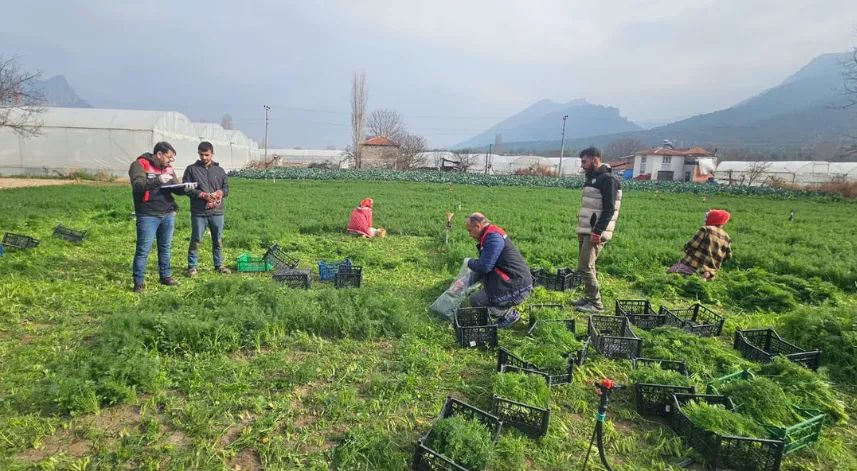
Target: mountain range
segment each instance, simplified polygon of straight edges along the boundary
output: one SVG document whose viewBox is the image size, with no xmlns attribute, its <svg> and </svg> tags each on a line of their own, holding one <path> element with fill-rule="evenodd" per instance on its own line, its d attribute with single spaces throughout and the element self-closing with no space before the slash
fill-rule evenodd
<svg viewBox="0 0 857 471">
<path fill-rule="evenodd" d="M 656 145 L 668 139 L 681 146 L 702 146 L 741 147 L 762 150 L 778 150 L 807 147 L 824 140 L 839 142 L 846 137 L 857 135 L 857 119 L 852 110 L 841 109 L 845 99 L 843 94 L 842 63 L 850 59 L 850 53 L 820 55 L 778 85 L 726 109 L 695 116 L 653 128 L 623 131 L 608 130 L 610 126 L 620 124 L 616 121 L 604 122 L 601 114 L 597 114 L 598 122 L 607 124 L 603 128 L 591 127 L 587 131 L 597 131 L 586 136 L 566 136 L 566 149 L 582 148 L 591 145 L 604 146 L 619 138 L 636 138 L 649 145 Z M 525 115 L 530 121 L 516 125 L 512 132 L 503 131 L 504 149 L 513 149 L 537 151 L 560 149 L 560 138 L 544 139 L 536 132 L 531 132 L 528 139 L 509 139 L 507 135 L 518 136 L 546 124 L 543 120 L 550 119 L 550 127 L 556 127 L 557 119 L 550 111 L 538 118 L 531 113 Z M 587 104 L 570 108 L 583 111 L 592 106 Z M 492 132 L 492 128 L 473 139 L 482 138 Z M 518 117 L 533 109 L 534 105 L 513 117 Z M 626 120 L 628 126 L 640 127 Z M 500 129 L 507 120 L 494 127 Z M 467 145 L 462 147 L 486 147 Z M 463 144 L 471 144 L 472 139 Z"/>
<path fill-rule="evenodd" d="M 481 147 L 494 143 L 496 134 L 501 134 L 504 142 L 547 140 L 554 140 L 561 136 L 561 127 L 562 117 L 567 115 L 566 132 L 566 139 L 604 134 L 630 132 L 642 130 L 643 128 L 621 116 L 618 109 L 592 104 L 584 99 L 577 99 L 563 104 L 543 99 L 511 117 L 493 126 L 484 132 L 453 147 L 456 148 Z"/>
</svg>

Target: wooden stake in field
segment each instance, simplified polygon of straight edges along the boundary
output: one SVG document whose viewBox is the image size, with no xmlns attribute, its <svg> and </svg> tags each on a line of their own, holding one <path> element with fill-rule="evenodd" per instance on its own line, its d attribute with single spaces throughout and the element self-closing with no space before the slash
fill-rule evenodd
<svg viewBox="0 0 857 471">
<path fill-rule="evenodd" d="M 454 213 L 447 213 L 447 222 L 445 230 L 445 242 L 448 246 L 449 241 L 449 237 L 451 229 L 451 222 L 454 215 Z"/>
</svg>

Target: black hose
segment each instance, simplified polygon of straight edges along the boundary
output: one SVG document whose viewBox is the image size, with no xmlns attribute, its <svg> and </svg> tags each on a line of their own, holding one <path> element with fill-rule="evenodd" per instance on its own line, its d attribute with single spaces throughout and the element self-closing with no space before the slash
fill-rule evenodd
<svg viewBox="0 0 857 471">
<path fill-rule="evenodd" d="M 603 440 L 603 422 L 599 421 L 596 425 L 597 443 L 598 448 L 601 461 L 603 465 L 607 471 L 614 471 L 612 467 L 608 464 L 605 453 L 604 449 Z"/>
</svg>

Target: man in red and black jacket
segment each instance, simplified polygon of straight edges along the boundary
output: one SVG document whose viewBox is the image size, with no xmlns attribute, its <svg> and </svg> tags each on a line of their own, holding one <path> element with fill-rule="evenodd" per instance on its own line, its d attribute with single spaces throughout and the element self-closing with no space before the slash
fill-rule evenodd
<svg viewBox="0 0 857 471">
<path fill-rule="evenodd" d="M 482 281 L 483 289 L 471 295 L 469 300 L 471 307 L 487 307 L 492 316 L 499 319 L 497 323 L 498 327 L 506 327 L 517 321 L 520 317 L 514 307 L 524 302 L 532 292 L 532 280 L 531 271 L 519 251 L 501 228 L 494 225 L 482 214 L 474 213 L 466 218 L 466 228 L 469 234 L 478 241 L 477 248 L 480 254 L 478 259 L 465 259 L 466 264 L 474 273 L 468 285 Z"/>
<path fill-rule="evenodd" d="M 145 273 L 148 256 L 155 238 L 158 243 L 158 260 L 160 283 L 169 286 L 174 286 L 180 284 L 170 276 L 170 256 L 171 244 L 174 231 L 174 215 L 178 208 L 172 194 L 183 194 L 195 187 L 195 183 L 182 184 L 177 178 L 171 163 L 175 158 L 175 149 L 168 142 L 157 142 L 152 153 L 144 153 L 131 164 L 129 172 L 136 219 L 137 239 L 133 265 L 134 292 L 139 293 L 145 291 Z"/>
</svg>

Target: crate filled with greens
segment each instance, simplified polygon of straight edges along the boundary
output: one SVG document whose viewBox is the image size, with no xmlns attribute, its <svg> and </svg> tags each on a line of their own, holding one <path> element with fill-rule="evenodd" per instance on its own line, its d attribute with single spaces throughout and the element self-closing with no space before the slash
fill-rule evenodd
<svg viewBox="0 0 857 471">
<path fill-rule="evenodd" d="M 677 308 L 668 308 L 661 306 L 659 312 L 665 316 L 665 324 L 682 329 L 702 337 L 715 337 L 721 335 L 724 322 L 724 317 L 716 313 L 710 309 L 698 303 L 696 303 L 691 306 L 683 309 Z"/>
<path fill-rule="evenodd" d="M 509 365 L 504 365 L 494 379 L 493 386 L 493 403 L 491 412 L 503 421 L 504 427 L 511 427 L 515 428 L 530 438 L 537 438 L 545 435 L 549 426 L 550 414 L 549 402 L 550 396 L 550 376 L 537 370 L 523 369 Z"/>
<path fill-rule="evenodd" d="M 649 300 L 617 300 L 615 303 L 615 309 L 614 314 L 617 316 L 623 316 L 628 318 L 632 324 L 642 329 L 647 330 L 653 329 L 664 325 L 666 316 L 664 313 L 659 313 L 654 310 Z"/>
<path fill-rule="evenodd" d="M 740 352 L 746 359 L 763 363 L 770 363 L 775 356 L 783 356 L 791 361 L 805 366 L 814 371 L 820 367 L 821 350 L 806 350 L 785 340 L 772 328 L 765 329 L 749 329 L 736 331 L 734 339 L 733 347 Z"/>
<path fill-rule="evenodd" d="M 630 326 L 629 318 L 617 316 L 590 315 L 588 321 L 588 334 L 596 351 L 609 358 L 630 359 L 641 357 L 642 341 L 633 331 Z"/>
<path fill-rule="evenodd" d="M 448 396 L 440 413 L 432 424 L 430 431 L 417 442 L 411 469 L 415 471 L 475 471 L 484 470 L 492 455 L 502 428 L 502 421 L 496 416 Z"/>
<path fill-rule="evenodd" d="M 737 413 L 732 401 L 728 396 L 688 394 L 677 393 L 672 395 L 672 405 L 669 416 L 670 426 L 684 441 L 704 458 L 706 468 L 710 470 L 740 470 L 779 471 L 785 450 L 785 441 L 767 438 L 767 431 L 753 420 Z"/>
<path fill-rule="evenodd" d="M 738 413 L 759 423 L 766 431 L 769 437 L 785 441 L 785 454 L 799 450 L 818 441 L 827 415 L 819 409 L 799 407 L 795 405 L 791 397 L 772 379 L 755 375 L 746 369 L 720 378 L 708 383 L 706 392 L 710 394 L 722 394 L 731 398 Z"/>
<path fill-rule="evenodd" d="M 633 370 L 630 374 L 630 378 L 634 385 L 634 393 L 636 408 L 639 414 L 645 416 L 653 416 L 668 417 L 672 405 L 672 395 L 676 393 L 696 394 L 696 388 L 689 382 L 687 364 L 683 361 L 644 358 L 637 358 L 632 360 Z"/>
</svg>

